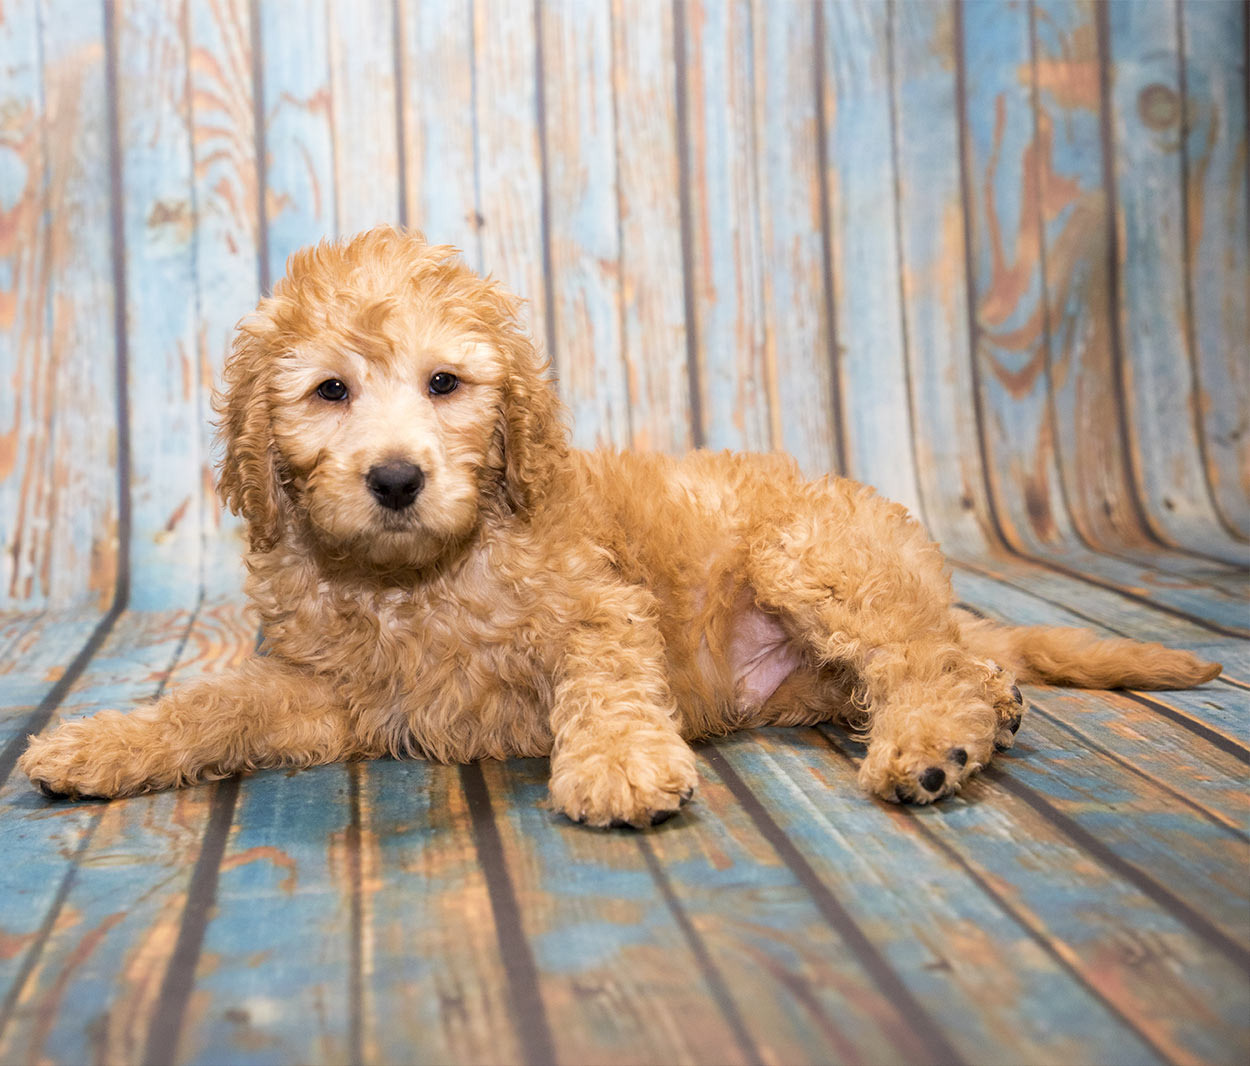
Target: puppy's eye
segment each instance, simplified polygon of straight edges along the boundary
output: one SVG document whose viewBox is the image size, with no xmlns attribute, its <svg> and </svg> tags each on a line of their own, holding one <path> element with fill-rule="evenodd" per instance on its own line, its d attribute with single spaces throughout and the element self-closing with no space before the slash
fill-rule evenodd
<svg viewBox="0 0 1250 1066">
<path fill-rule="evenodd" d="M 429 384 L 429 391 L 436 395 L 447 395 L 456 389 L 459 383 L 457 376 L 448 372 L 437 372 L 431 378 Z"/>
<path fill-rule="evenodd" d="M 348 392 L 347 386 L 340 379 L 330 379 L 321 383 L 316 390 L 318 395 L 325 400 L 333 402 L 339 402 L 347 398 Z"/>
</svg>

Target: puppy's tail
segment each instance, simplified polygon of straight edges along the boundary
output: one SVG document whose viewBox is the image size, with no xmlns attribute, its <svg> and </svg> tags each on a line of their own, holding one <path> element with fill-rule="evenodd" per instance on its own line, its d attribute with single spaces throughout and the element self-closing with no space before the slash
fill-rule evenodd
<svg viewBox="0 0 1250 1066">
<path fill-rule="evenodd" d="M 1211 680 L 1221 673 L 1221 664 L 1205 661 L 1188 652 L 1122 638 L 1103 639 L 1087 629 L 1041 626 L 1011 626 L 988 621 L 958 607 L 954 612 L 963 644 L 976 654 L 994 660 L 1024 682 L 1055 684 L 1098 689 L 1126 688 L 1147 689 L 1188 688 Z"/>
</svg>

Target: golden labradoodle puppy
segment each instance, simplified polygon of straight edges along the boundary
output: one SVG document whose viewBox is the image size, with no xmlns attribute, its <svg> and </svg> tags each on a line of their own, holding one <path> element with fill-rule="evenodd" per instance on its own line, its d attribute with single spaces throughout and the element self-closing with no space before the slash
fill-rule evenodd
<svg viewBox="0 0 1250 1066">
<path fill-rule="evenodd" d="M 806 482 L 790 459 L 777 455 L 693 454 L 686 458 L 569 450 L 559 402 L 508 293 L 464 267 L 452 250 L 385 228 L 293 255 L 287 276 L 241 327 L 225 371 L 220 494 L 249 527 L 248 590 L 263 619 L 265 650 L 233 675 L 198 681 L 128 714 L 107 711 L 33 738 L 21 764 L 36 785 L 55 795 L 115 797 L 270 767 L 389 755 L 453 761 L 551 755 L 551 803 L 576 821 L 598 826 L 654 824 L 675 812 L 697 786 L 690 740 L 757 725 L 847 720 L 868 742 L 860 783 L 884 799 L 926 803 L 951 794 L 1013 739 L 1025 707 L 1016 679 L 1096 686 L 1185 686 L 1211 679 L 1220 668 L 1180 652 L 1063 629 L 997 627 L 956 611 L 940 551 L 903 508 L 836 476 Z"/>
</svg>

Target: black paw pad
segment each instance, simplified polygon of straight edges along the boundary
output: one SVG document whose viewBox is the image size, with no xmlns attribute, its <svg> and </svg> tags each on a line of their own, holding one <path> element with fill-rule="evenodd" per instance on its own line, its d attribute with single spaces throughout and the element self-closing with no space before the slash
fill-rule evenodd
<svg viewBox="0 0 1250 1066">
<path fill-rule="evenodd" d="M 967 750 L 962 747 L 951 749 L 948 755 L 949 759 L 959 766 L 962 767 L 966 765 L 968 760 Z"/>
<path fill-rule="evenodd" d="M 612 829 L 629 829 L 636 828 L 628 821 L 620 818 L 611 820 L 608 827 Z"/>
<path fill-rule="evenodd" d="M 1018 685 L 1013 684 L 1011 690 L 1011 694 L 1014 701 L 1018 704 L 1023 705 L 1024 701 L 1024 698 L 1018 686 Z"/>
<path fill-rule="evenodd" d="M 911 803 L 916 797 L 914 791 L 901 785 L 896 785 L 894 792 L 895 800 L 900 803 Z"/>
<path fill-rule="evenodd" d="M 1017 733 L 1020 728 L 1022 720 L 1022 715 L 1018 714 L 1008 721 L 1008 727 L 1013 734 Z"/>
<path fill-rule="evenodd" d="M 674 809 L 656 811 L 652 815 L 650 821 L 651 826 L 657 826 L 667 821 L 679 812 Z"/>
<path fill-rule="evenodd" d="M 946 777 L 945 771 L 938 767 L 929 767 L 921 776 L 919 780 L 920 786 L 927 791 L 935 793 L 939 791 L 945 783 Z"/>
</svg>

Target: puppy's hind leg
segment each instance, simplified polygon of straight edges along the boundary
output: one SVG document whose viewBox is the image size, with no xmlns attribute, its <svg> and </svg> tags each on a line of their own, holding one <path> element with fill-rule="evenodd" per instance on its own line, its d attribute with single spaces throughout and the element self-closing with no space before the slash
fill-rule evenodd
<svg viewBox="0 0 1250 1066">
<path fill-rule="evenodd" d="M 951 589 L 940 552 L 902 507 L 882 499 L 867 488 L 837 479 L 802 486 L 782 522 L 760 520 L 748 551 L 749 575 L 760 607 L 774 613 L 820 663 L 849 666 L 857 678 L 853 697 L 860 710 L 869 749 L 860 773 L 860 785 L 886 799 L 924 803 L 950 794 L 1012 739 L 1023 709 L 1009 676 L 964 648 L 951 614 Z"/>
<path fill-rule="evenodd" d="M 182 686 L 157 702 L 126 713 L 106 710 L 87 718 L 67 722 L 48 733 L 32 737 L 19 765 L 37 788 L 51 796 L 114 798 L 220 778 L 261 767 L 304 766 L 340 760 L 356 753 L 348 714 L 334 703 L 326 682 L 270 659 L 258 657 L 248 661 L 237 673 Z"/>
</svg>

